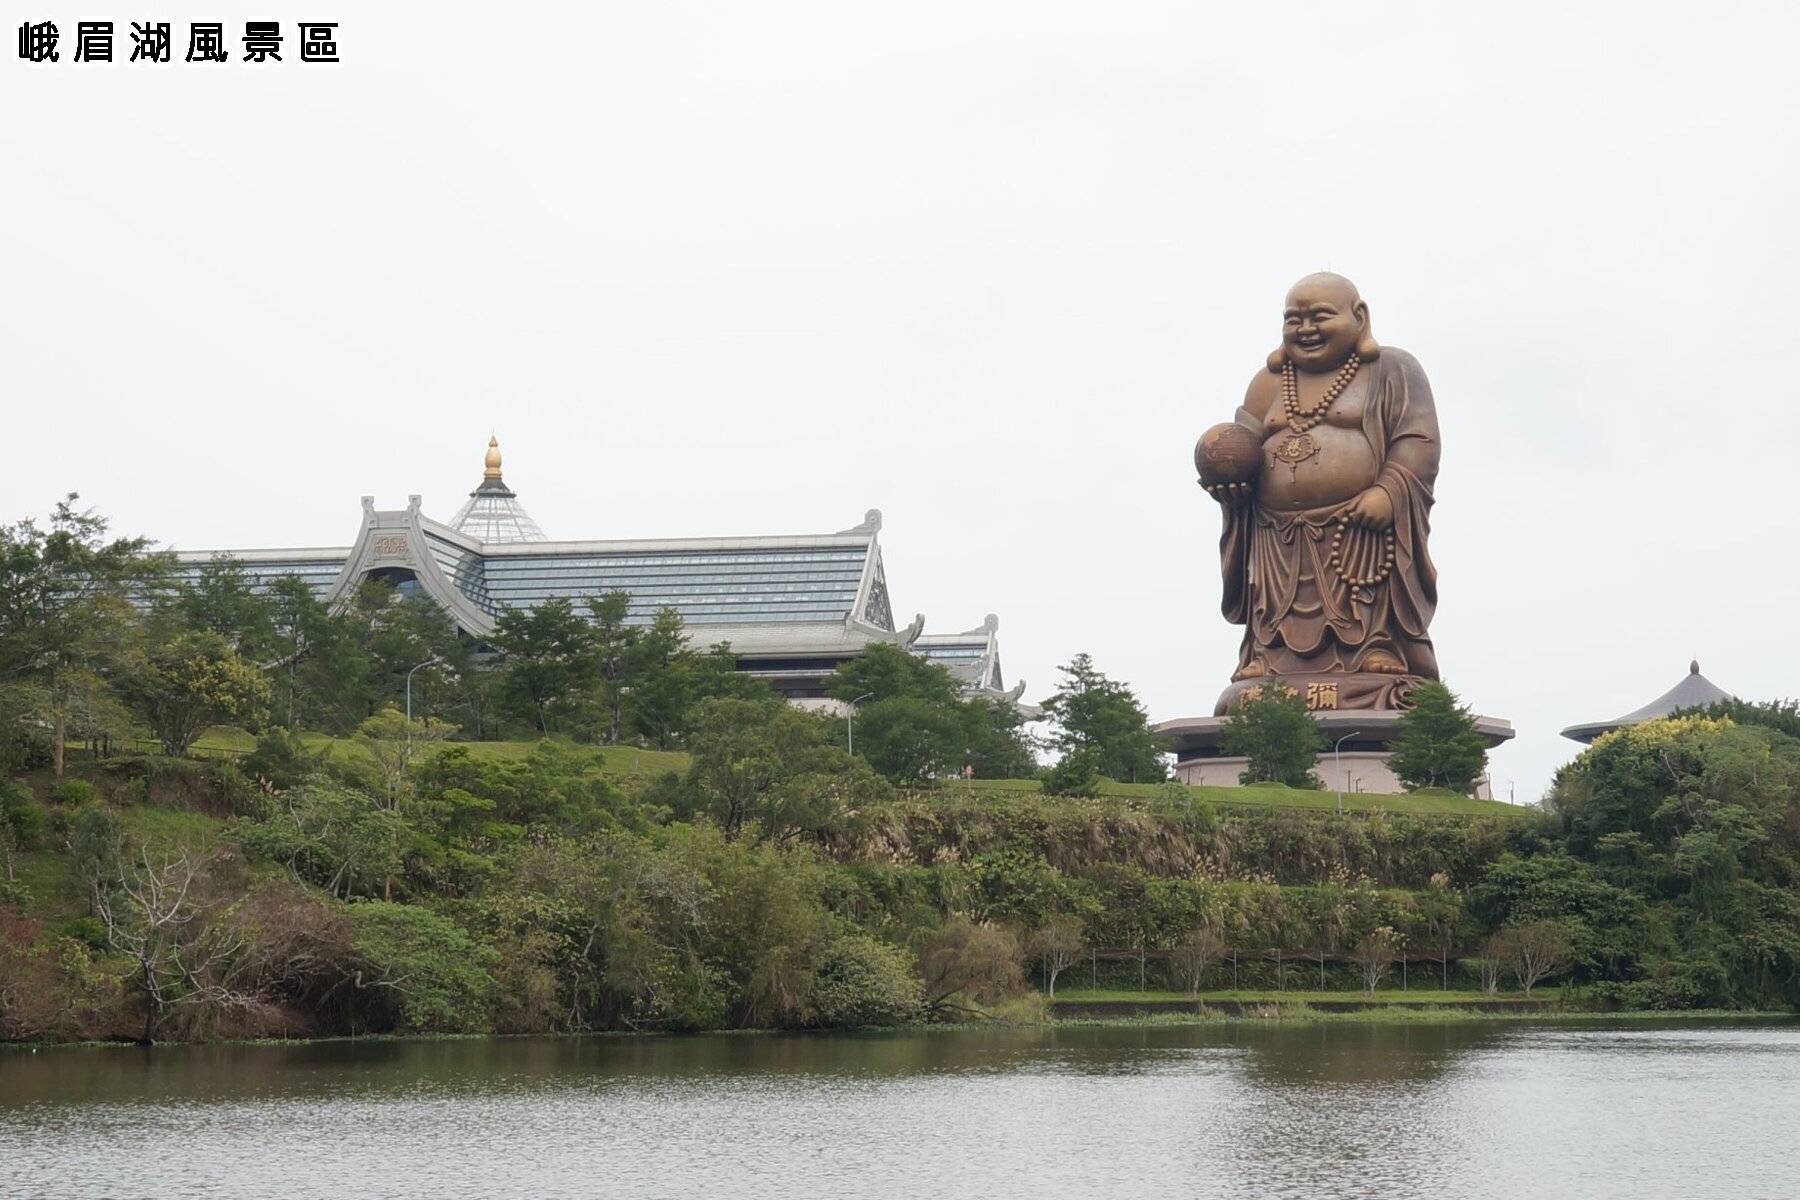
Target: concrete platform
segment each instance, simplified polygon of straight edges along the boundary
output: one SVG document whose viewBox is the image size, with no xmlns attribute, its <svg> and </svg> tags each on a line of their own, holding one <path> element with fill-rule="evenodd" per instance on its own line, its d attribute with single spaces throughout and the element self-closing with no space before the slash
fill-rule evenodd
<svg viewBox="0 0 1800 1200">
<path fill-rule="evenodd" d="M 1390 709 L 1316 711 L 1312 714 L 1332 747 L 1319 756 L 1314 768 L 1329 790 L 1396 795 L 1406 790 L 1388 766 L 1392 742 L 1399 734 L 1401 711 Z M 1248 760 L 1221 753 L 1223 731 L 1230 719 L 1223 715 L 1171 719 L 1153 727 L 1177 755 L 1176 778 L 1185 784 L 1236 787 Z M 1513 738 L 1515 732 L 1509 720 L 1476 715 L 1476 728 L 1487 739 L 1490 750 Z M 1492 799 L 1485 778 L 1477 788 L 1477 798 Z"/>
</svg>

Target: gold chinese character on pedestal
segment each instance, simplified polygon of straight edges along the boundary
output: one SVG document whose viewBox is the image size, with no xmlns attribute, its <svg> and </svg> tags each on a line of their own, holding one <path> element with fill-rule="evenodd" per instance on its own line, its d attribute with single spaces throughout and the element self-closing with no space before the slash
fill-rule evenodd
<svg viewBox="0 0 1800 1200">
<path fill-rule="evenodd" d="M 1333 682 L 1316 682 L 1307 684 L 1306 693 L 1306 707 L 1310 710 L 1335 710 L 1338 706 L 1338 685 Z"/>
</svg>

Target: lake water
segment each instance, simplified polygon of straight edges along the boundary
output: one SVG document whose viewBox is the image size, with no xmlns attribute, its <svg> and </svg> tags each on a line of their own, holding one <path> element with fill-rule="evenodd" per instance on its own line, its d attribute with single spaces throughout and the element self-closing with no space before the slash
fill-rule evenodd
<svg viewBox="0 0 1800 1200">
<path fill-rule="evenodd" d="M 1707 1197 L 1784 1200 L 1800 1195 L 1800 1023 L 1540 1024 L 1476 1022 L 1431 1027 L 1338 1024 L 966 1031 L 857 1036 L 720 1036 L 71 1049 L 0 1053 L 0 1196 L 9 1197 L 951 1197 L 1524 1197 Z"/>
</svg>

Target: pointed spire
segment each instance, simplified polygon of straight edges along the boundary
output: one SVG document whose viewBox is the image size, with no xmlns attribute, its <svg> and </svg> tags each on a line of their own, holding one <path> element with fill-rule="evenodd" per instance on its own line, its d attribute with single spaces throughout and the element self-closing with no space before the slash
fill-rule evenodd
<svg viewBox="0 0 1800 1200">
<path fill-rule="evenodd" d="M 502 479 L 500 450 L 496 436 L 491 435 L 485 455 L 483 479 L 451 523 L 453 528 L 484 543 L 498 543 L 544 541 L 546 537 L 516 498 L 515 494 Z"/>
</svg>

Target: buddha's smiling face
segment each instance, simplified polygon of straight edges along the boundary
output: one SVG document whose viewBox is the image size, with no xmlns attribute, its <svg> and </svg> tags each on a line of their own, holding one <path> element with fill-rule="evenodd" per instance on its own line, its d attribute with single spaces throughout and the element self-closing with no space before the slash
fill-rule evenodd
<svg viewBox="0 0 1800 1200">
<path fill-rule="evenodd" d="M 1333 275 L 1309 276 L 1294 286 L 1287 295 L 1284 311 L 1283 343 L 1288 357 L 1299 369 L 1314 373 L 1336 370 L 1356 347 L 1367 322 L 1367 309 L 1349 282 Z"/>
</svg>

